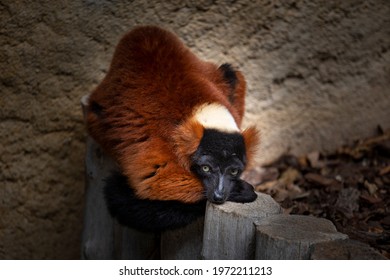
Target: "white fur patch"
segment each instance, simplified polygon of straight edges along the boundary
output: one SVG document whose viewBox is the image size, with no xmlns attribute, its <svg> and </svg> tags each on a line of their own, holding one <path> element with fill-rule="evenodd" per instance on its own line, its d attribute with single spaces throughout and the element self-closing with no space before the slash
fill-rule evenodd
<svg viewBox="0 0 390 280">
<path fill-rule="evenodd" d="M 220 131 L 227 132 L 239 132 L 239 129 L 233 117 L 226 107 L 215 103 L 210 104 L 205 104 L 199 107 L 195 110 L 194 117 L 196 120 L 206 128 L 212 129 L 216 129 Z"/>
</svg>

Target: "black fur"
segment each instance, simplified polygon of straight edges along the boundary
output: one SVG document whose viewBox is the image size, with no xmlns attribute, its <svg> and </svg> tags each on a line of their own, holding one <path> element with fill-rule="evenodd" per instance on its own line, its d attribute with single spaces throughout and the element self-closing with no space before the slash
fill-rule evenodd
<svg viewBox="0 0 390 280">
<path fill-rule="evenodd" d="M 235 98 L 234 94 L 237 82 L 237 76 L 235 71 L 231 65 L 231 64 L 226 63 L 224 64 L 223 64 L 218 68 L 222 71 L 224 80 L 229 84 L 231 90 L 229 96 L 229 101 L 234 104 Z"/>
<path fill-rule="evenodd" d="M 245 143 L 242 135 L 238 133 L 227 133 L 212 129 L 205 129 L 204 134 L 197 150 L 193 156 L 191 169 L 198 177 L 202 182 L 205 189 L 206 197 L 210 202 L 220 204 L 227 200 L 237 202 L 251 202 L 255 200 L 257 196 L 254 191 L 252 186 L 239 178 L 246 164 L 246 156 Z"/>
<path fill-rule="evenodd" d="M 237 81 L 237 78 L 236 73 L 232 66 L 228 63 L 224 63 L 218 68 L 222 71 L 224 79 L 226 80 L 232 89 L 235 89 Z"/>
<path fill-rule="evenodd" d="M 254 191 L 252 186 L 239 178 L 245 166 L 246 161 L 245 152 L 245 144 L 242 135 L 238 133 L 226 133 L 211 129 L 205 129 L 203 137 L 197 150 L 192 158 L 193 162 L 191 169 L 198 177 L 202 182 L 205 189 L 206 197 L 210 202 L 219 204 L 228 201 L 245 203 L 254 201 L 257 196 Z M 128 184 L 127 178 L 119 172 L 113 172 L 106 180 L 106 184 L 104 190 L 106 202 L 111 215 L 117 219 L 120 224 L 143 231 L 160 231 L 177 228 L 187 225 L 205 213 L 206 199 L 197 203 L 192 204 L 188 204 L 177 201 L 163 201 L 142 199 L 138 199 L 132 189 Z M 206 165 L 210 168 L 210 172 L 203 172 L 202 167 Z M 219 194 L 218 186 L 224 187 Z M 152 176 L 152 173 L 146 176 Z"/>
<path fill-rule="evenodd" d="M 216 159 L 221 163 L 226 162 L 226 159 L 233 155 L 238 159 L 245 165 L 246 163 L 246 153 L 245 144 L 243 136 L 239 133 L 232 133 L 222 132 L 218 130 L 214 129 L 205 129 L 203 136 L 201 140 L 198 148 L 195 154 L 208 154 L 218 158 Z"/>
<path fill-rule="evenodd" d="M 101 117 L 103 111 L 103 107 L 99 104 L 98 103 L 93 101 L 92 103 L 91 101 L 90 107 L 93 113 L 97 115 L 99 117 Z"/>
<path fill-rule="evenodd" d="M 181 227 L 190 223 L 200 216 L 204 215 L 206 202 L 205 200 L 195 204 L 185 204 L 178 201 L 169 201 L 143 200 L 136 198 L 135 194 L 128 184 L 126 177 L 118 172 L 113 172 L 106 180 L 106 185 L 104 189 L 106 202 L 111 215 L 117 219 L 120 224 L 143 231 L 161 231 Z"/>
<path fill-rule="evenodd" d="M 229 196 L 228 201 L 238 202 L 245 203 L 251 202 L 255 200 L 256 200 L 257 196 L 252 185 L 243 180 L 239 179 L 238 181 L 237 179 L 235 186 L 231 192 Z"/>
</svg>

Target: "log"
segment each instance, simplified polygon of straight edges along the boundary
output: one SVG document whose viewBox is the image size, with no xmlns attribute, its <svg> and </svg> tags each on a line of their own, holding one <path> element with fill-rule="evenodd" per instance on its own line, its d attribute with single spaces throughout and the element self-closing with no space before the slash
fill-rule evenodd
<svg viewBox="0 0 390 280">
<path fill-rule="evenodd" d="M 313 246 L 311 254 L 309 259 L 316 260 L 374 260 L 386 260 L 386 258 L 381 254 L 368 245 L 354 240 L 347 239 L 345 240 L 339 240 L 320 243 Z"/>
<path fill-rule="evenodd" d="M 159 256 L 159 235 L 154 233 L 145 233 L 119 225 L 110 215 L 107 208 L 104 197 L 104 191 L 105 180 L 111 172 L 118 169 L 116 163 L 108 156 L 103 152 L 101 148 L 91 137 L 87 137 L 86 144 L 85 169 L 86 169 L 86 182 L 84 218 L 84 223 L 82 236 L 81 253 L 82 259 L 152 259 Z M 86 116 L 87 108 L 88 96 L 84 96 L 81 101 L 84 117 Z"/>
<path fill-rule="evenodd" d="M 347 235 L 342 234 L 338 232 L 333 224 L 328 220 L 321 218 L 316 218 L 311 216 L 291 215 L 278 215 L 265 218 L 256 223 L 256 251 L 255 255 L 256 259 L 269 260 L 287 260 L 310 259 L 310 255 L 311 247 L 315 244 L 323 242 L 344 239 L 348 239 Z"/>
<path fill-rule="evenodd" d="M 201 217 L 186 227 L 173 230 L 166 231 L 161 234 L 161 259 L 166 260 L 200 260 L 201 258 L 202 245 L 204 222 L 204 217 Z"/>
<path fill-rule="evenodd" d="M 208 203 L 206 211 L 203 240 L 202 258 L 206 259 L 253 259 L 255 255 L 255 223 L 268 216 L 280 214 L 282 211 L 281 207 L 267 194 L 257 193 L 258 197 L 254 202 L 245 204 L 229 202 L 219 205 Z"/>
<path fill-rule="evenodd" d="M 122 226 L 116 222 L 114 230 L 114 240 L 115 254 L 114 258 L 122 260 L 147 260 L 160 259 L 160 235 L 157 233 L 147 232 L 143 232 L 130 228 Z"/>
<path fill-rule="evenodd" d="M 114 221 L 111 217 L 106 206 L 103 195 L 104 180 L 113 167 L 114 169 L 115 167 L 114 163 L 108 158 L 103 155 L 98 145 L 89 136 L 87 139 L 87 146 L 85 162 L 86 174 L 85 208 L 84 211 L 84 224 L 82 236 L 82 259 L 113 259 L 115 253 L 113 243 L 114 245 Z"/>
</svg>

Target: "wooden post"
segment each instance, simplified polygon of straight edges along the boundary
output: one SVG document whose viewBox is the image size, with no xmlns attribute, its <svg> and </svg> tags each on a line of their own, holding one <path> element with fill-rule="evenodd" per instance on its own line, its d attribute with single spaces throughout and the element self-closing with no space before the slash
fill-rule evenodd
<svg viewBox="0 0 390 280">
<path fill-rule="evenodd" d="M 114 235 L 115 259 L 128 260 L 141 260 L 160 259 L 160 235 L 157 233 L 146 232 L 142 232 L 137 230 L 122 226 L 119 223 L 115 222 Z"/>
<path fill-rule="evenodd" d="M 83 259 L 147 259 L 159 257 L 159 235 L 152 233 L 144 233 L 120 225 L 110 216 L 105 202 L 103 188 L 104 190 L 105 180 L 111 172 L 118 169 L 115 163 L 111 158 L 104 154 L 99 145 L 91 138 L 87 136 L 85 164 L 86 172 L 86 186 L 85 199 L 84 222 L 82 237 L 82 253 L 81 255 Z M 86 117 L 88 97 L 84 96 L 81 101 L 84 115 Z"/>
<path fill-rule="evenodd" d="M 257 193 L 258 197 L 254 202 L 245 204 L 229 202 L 219 205 L 208 203 L 206 211 L 204 230 L 202 255 L 204 259 L 253 259 L 255 254 L 255 225 L 253 223 L 271 215 L 281 214 L 282 208 L 267 194 Z"/>
<path fill-rule="evenodd" d="M 194 260 L 201 259 L 202 242 L 203 236 L 204 220 L 203 216 L 189 225 L 183 228 L 167 231 L 161 234 L 161 259 L 172 260 Z"/>
<path fill-rule="evenodd" d="M 360 242 L 348 239 L 339 240 L 331 241 L 320 243 L 314 245 L 311 252 L 310 259 L 317 260 L 386 260 L 386 258 L 378 252 L 368 245 Z"/>
<path fill-rule="evenodd" d="M 286 260 L 309 259 L 312 245 L 319 243 L 333 240 L 346 239 L 347 236 L 338 232 L 332 223 L 328 220 L 309 216 L 293 215 L 278 215 L 268 217 L 257 222 L 256 237 L 256 259 L 271 260 Z"/>
<path fill-rule="evenodd" d="M 108 212 L 103 195 L 104 180 L 109 173 L 111 169 L 115 167 L 114 163 L 109 159 L 104 156 L 95 141 L 94 141 L 88 136 L 87 141 L 86 159 L 85 163 L 86 171 L 86 185 L 85 200 L 84 223 L 82 238 L 82 259 L 114 259 L 114 221 Z"/>
</svg>

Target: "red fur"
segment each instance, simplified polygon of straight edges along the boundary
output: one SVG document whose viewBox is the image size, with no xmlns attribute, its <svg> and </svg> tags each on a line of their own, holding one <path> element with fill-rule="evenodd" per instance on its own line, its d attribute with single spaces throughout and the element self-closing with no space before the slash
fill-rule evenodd
<svg viewBox="0 0 390 280">
<path fill-rule="evenodd" d="M 90 96 L 87 123 L 89 132 L 118 163 L 139 198 L 162 200 L 177 200 L 189 203 L 201 200 L 204 196 L 202 184 L 189 170 L 190 155 L 195 152 L 203 133 L 203 127 L 191 119 L 194 108 L 206 103 L 218 103 L 228 108 L 239 127 L 244 113 L 245 82 L 241 73 L 237 72 L 238 80 L 233 104 L 229 104 L 228 97 L 230 90 L 220 71 L 216 65 L 199 59 L 186 48 L 175 35 L 163 29 L 148 26 L 136 28 L 124 36 L 117 47 L 109 70 L 105 78 Z M 244 133 L 247 146 L 253 146 L 255 142 L 252 129 Z M 101 112 L 94 110 L 94 104 L 101 106 Z"/>
<path fill-rule="evenodd" d="M 173 132 L 172 136 L 173 142 L 175 146 L 175 152 L 177 159 L 180 164 L 184 169 L 189 170 L 190 168 L 190 162 L 189 160 L 191 156 L 196 150 L 202 138 L 204 129 L 202 125 L 196 121 L 190 119 L 181 125 Z"/>
<path fill-rule="evenodd" d="M 255 127 L 249 127 L 242 132 L 244 139 L 246 149 L 247 159 L 247 168 L 249 167 L 253 167 L 252 165 L 256 162 L 254 158 L 257 153 L 257 148 L 260 142 L 260 135 L 258 131 Z"/>
</svg>

